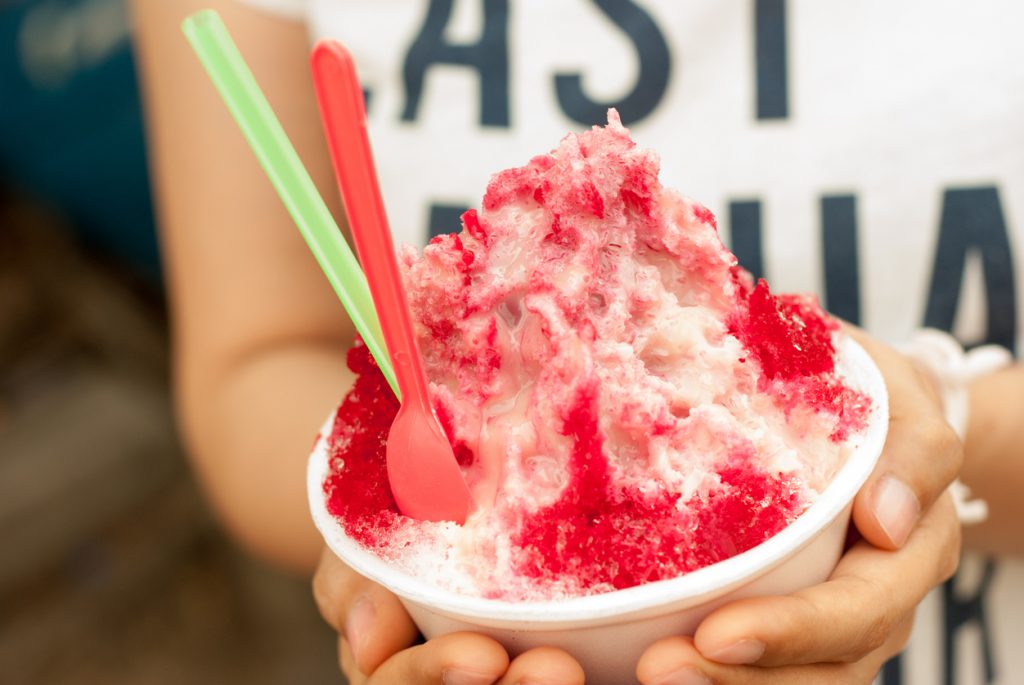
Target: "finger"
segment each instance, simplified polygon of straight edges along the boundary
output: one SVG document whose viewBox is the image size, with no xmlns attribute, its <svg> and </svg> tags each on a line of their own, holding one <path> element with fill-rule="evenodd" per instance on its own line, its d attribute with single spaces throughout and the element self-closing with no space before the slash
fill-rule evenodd
<svg viewBox="0 0 1024 685">
<path fill-rule="evenodd" d="M 877 673 L 887 658 L 898 651 L 896 644 L 878 650 L 859 662 L 849 664 L 830 663 L 774 668 L 726 665 L 706 660 L 694 646 L 690 637 L 673 637 L 657 642 L 645 651 L 637 666 L 637 678 L 644 685 L 820 685 L 825 682 L 831 685 L 867 685 Z"/>
<path fill-rule="evenodd" d="M 854 500 L 853 518 L 857 528 L 866 540 L 882 549 L 897 549 L 903 546 L 923 511 L 927 511 L 957 476 L 963 463 L 962 443 L 944 418 L 934 388 L 904 356 L 849 326 L 848 331 L 870 354 L 884 376 L 888 390 L 890 422 L 885 445 L 876 468 Z"/>
<path fill-rule="evenodd" d="M 348 685 L 363 685 L 366 681 L 366 676 L 358 670 L 350 647 L 347 640 L 343 637 L 338 637 L 338 650 L 339 664 L 342 672 L 346 677 Z"/>
<path fill-rule="evenodd" d="M 389 657 L 414 643 L 418 635 L 418 630 L 397 598 L 384 588 L 359 575 L 329 551 L 325 550 L 313 580 L 313 593 L 321 613 L 326 621 L 346 638 L 352 652 L 355 665 L 361 673 L 371 673 Z"/>
<path fill-rule="evenodd" d="M 508 668 L 509 662 L 507 653 L 495 640 L 479 634 L 462 632 L 445 635 L 399 652 L 385 661 L 366 679 L 366 685 L 392 685 L 398 683 L 405 685 L 493 685 Z"/>
<path fill-rule="evenodd" d="M 499 685 L 519 685 L 526 683 L 533 685 L 583 685 L 585 677 L 582 667 L 570 655 L 558 649 L 545 647 L 530 650 L 520 655 L 513 660 Z"/>
<path fill-rule="evenodd" d="M 369 584 L 368 580 L 359 575 L 334 555 L 328 548 L 324 548 L 312 582 L 313 595 L 319 611 L 324 620 L 336 631 L 340 632 L 344 629 L 345 613 L 349 599 L 359 588 Z"/>
<path fill-rule="evenodd" d="M 926 514 L 903 550 L 896 552 L 881 550 L 863 541 L 858 543 L 843 557 L 828 581 L 789 595 L 740 600 L 715 611 L 702 622 L 695 635 L 695 642 L 703 656 L 721 663 L 772 666 L 826 662 L 854 662 L 883 645 L 915 608 L 930 589 L 950 576 L 955 569 L 959 555 L 959 527 L 951 501 L 945 496 Z"/>
</svg>

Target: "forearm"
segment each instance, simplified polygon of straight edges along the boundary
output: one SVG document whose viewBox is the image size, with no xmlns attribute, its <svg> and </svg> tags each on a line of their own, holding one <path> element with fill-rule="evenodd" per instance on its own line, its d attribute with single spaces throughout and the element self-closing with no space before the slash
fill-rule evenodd
<svg viewBox="0 0 1024 685">
<path fill-rule="evenodd" d="M 204 368 L 201 362 L 182 354 L 177 375 L 179 414 L 196 470 L 217 513 L 234 537 L 252 552 L 278 565 L 303 573 L 310 573 L 323 545 L 309 517 L 305 485 L 305 462 L 321 424 L 351 384 L 351 374 L 344 365 L 345 346 L 325 340 L 263 348 L 214 368 Z"/>
<path fill-rule="evenodd" d="M 964 528 L 964 541 L 967 548 L 982 552 L 1006 555 L 1024 555 L 1024 537 L 1020 532 L 1020 522 L 1024 517 L 1024 366 L 1017 365 L 980 378 L 970 387 L 971 416 L 965 443 L 965 461 L 961 479 L 972 490 L 972 494 L 987 501 L 990 515 L 985 523 Z"/>
<path fill-rule="evenodd" d="M 219 10 L 306 166 L 340 224 L 342 212 L 321 130 L 308 64 L 308 36 L 304 26 L 256 11 L 232 0 L 132 0 L 134 34 L 147 114 L 148 152 L 154 180 L 175 348 L 175 378 L 180 421 L 195 467 L 220 518 L 247 548 L 280 565 L 303 571 L 312 570 L 320 544 L 310 521 L 304 491 L 305 460 L 319 425 L 346 390 L 349 381 L 343 358 L 354 333 L 337 299 L 180 30 L 185 16 L 206 7 Z"/>
</svg>

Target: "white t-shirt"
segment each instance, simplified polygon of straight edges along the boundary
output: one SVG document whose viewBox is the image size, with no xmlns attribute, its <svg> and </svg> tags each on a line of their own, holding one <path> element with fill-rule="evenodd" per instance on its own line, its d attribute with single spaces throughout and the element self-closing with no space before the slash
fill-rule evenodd
<svg viewBox="0 0 1024 685">
<path fill-rule="evenodd" d="M 249 4 L 307 21 L 313 35 L 341 39 L 355 55 L 368 98 L 369 125 L 389 216 L 398 241 L 422 245 L 432 232 L 457 232 L 459 210 L 479 202 L 490 174 L 552 148 L 565 132 L 602 122 L 606 107 L 616 105 L 638 142 L 662 154 L 662 182 L 702 202 L 717 214 L 723 235 L 746 267 L 769 278 L 775 291 L 817 291 L 829 309 L 885 339 L 899 341 L 923 324 L 950 329 L 968 344 L 988 340 L 1016 348 L 1024 298 L 1014 261 L 1024 242 L 1024 92 L 1024 5 L 1017 0 L 957 1 L 719 0 L 246 0 Z M 883 673 L 885 685 L 948 683 L 958 685 L 1024 683 L 1024 653 L 1015 643 L 1024 632 L 1024 562 L 968 559 L 956 580 L 932 593 L 920 609 L 911 648 Z"/>
</svg>

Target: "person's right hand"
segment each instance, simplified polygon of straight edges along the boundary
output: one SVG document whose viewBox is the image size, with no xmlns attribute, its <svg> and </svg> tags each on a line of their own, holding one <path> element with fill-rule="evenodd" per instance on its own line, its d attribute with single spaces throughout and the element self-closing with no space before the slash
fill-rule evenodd
<svg viewBox="0 0 1024 685">
<path fill-rule="evenodd" d="M 511 660 L 503 647 L 491 638 L 471 632 L 452 633 L 423 642 L 414 624 L 398 599 L 384 588 L 362 577 L 337 558 L 330 550 L 324 549 L 313 582 L 313 593 L 322 616 L 339 634 L 339 655 L 341 667 L 351 685 L 515 685 L 528 683 L 532 685 L 582 685 L 584 678 L 582 668 L 565 652 L 551 648 L 533 649 Z"/>
<path fill-rule="evenodd" d="M 916 607 L 930 591 L 953 575 L 960 557 L 960 522 L 947 489 L 960 470 L 963 458 L 961 442 L 945 420 L 935 384 L 905 356 L 849 326 L 846 331 L 871 355 L 885 379 L 889 398 L 889 420 L 886 441 L 875 469 L 853 503 L 853 523 L 862 539 L 848 547 L 828 580 L 788 595 L 745 598 L 724 605 L 705 618 L 692 637 L 673 636 L 656 642 L 642 655 L 636 673 L 644 684 L 695 683 L 722 685 L 863 685 L 871 682 L 885 661 L 903 649 L 909 639 Z"/>
</svg>

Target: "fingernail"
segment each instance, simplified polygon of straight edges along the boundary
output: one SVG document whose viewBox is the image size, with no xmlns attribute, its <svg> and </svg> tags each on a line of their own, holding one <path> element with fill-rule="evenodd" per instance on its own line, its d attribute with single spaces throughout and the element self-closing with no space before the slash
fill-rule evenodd
<svg viewBox="0 0 1024 685">
<path fill-rule="evenodd" d="M 358 660 L 358 655 L 372 627 L 375 617 L 375 608 L 371 599 L 364 595 L 353 604 L 348 613 L 345 624 L 346 636 L 354 657 Z"/>
<path fill-rule="evenodd" d="M 882 478 L 876 487 L 875 502 L 875 516 L 882 529 L 896 547 L 902 547 L 911 533 L 920 513 L 920 504 L 914 492 L 901 480 L 888 474 Z"/>
<path fill-rule="evenodd" d="M 442 672 L 442 682 L 446 685 L 492 685 L 497 678 L 493 675 L 459 669 L 448 669 Z"/>
<path fill-rule="evenodd" d="M 687 666 L 679 670 L 666 675 L 652 682 L 651 685 L 712 685 L 711 681 L 700 671 L 692 667 Z"/>
<path fill-rule="evenodd" d="M 744 639 L 715 651 L 703 654 L 707 658 L 720 663 L 734 665 L 753 664 L 761 658 L 765 651 L 765 644 L 756 639 Z"/>
</svg>

